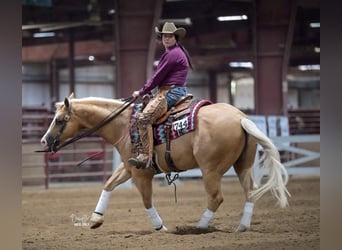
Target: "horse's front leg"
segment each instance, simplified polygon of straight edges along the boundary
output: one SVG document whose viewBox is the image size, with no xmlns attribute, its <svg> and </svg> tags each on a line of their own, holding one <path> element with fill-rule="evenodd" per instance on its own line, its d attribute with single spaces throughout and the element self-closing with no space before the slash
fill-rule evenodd
<svg viewBox="0 0 342 250">
<path fill-rule="evenodd" d="M 163 224 L 163 222 L 156 209 L 153 205 L 152 198 L 152 181 L 154 174 L 148 170 L 140 170 L 134 169 L 133 172 L 133 182 L 134 182 L 142 197 L 143 203 L 147 213 L 151 219 L 154 229 L 162 232 L 167 231 L 167 229 Z"/>
<path fill-rule="evenodd" d="M 104 220 L 104 213 L 107 207 L 111 193 L 112 190 L 119 185 L 131 178 L 131 172 L 128 171 L 125 167 L 122 161 L 118 168 L 114 171 L 111 177 L 107 180 L 105 184 L 98 202 L 96 207 L 93 213 L 90 218 L 91 228 L 92 229 L 98 228 L 99 227 L 103 224 Z"/>
</svg>

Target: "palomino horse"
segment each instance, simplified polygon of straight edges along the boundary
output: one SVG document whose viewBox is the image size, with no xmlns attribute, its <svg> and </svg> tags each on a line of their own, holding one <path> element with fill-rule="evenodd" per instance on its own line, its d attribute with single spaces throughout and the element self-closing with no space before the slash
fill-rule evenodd
<svg viewBox="0 0 342 250">
<path fill-rule="evenodd" d="M 247 116 L 236 108 L 228 104 L 222 103 L 217 103 L 201 107 L 197 114 L 195 130 L 171 141 L 173 163 L 181 170 L 187 170 L 199 167 L 202 173 L 203 180 L 208 199 L 207 207 L 197 225 L 198 228 L 206 228 L 223 200 L 221 189 L 221 177 L 233 166 L 245 193 L 246 200 L 240 224 L 236 231 L 244 231 L 250 228 L 254 202 L 266 192 L 271 191 L 280 207 L 284 207 L 288 205 L 287 196 L 290 196 L 286 188 L 288 177 L 286 170 L 280 162 L 279 152 L 267 136 L 263 134 Z M 132 177 L 134 183 L 141 194 L 143 203 L 155 229 L 161 231 L 167 230 L 152 201 L 152 179 L 156 172 L 152 169 L 138 169 L 127 162 L 128 158 L 136 156 L 132 153 L 132 143 L 130 137 L 130 118 L 135 104 L 131 104 L 114 119 L 96 131 L 96 134 L 102 137 L 116 148 L 120 154 L 122 162 L 105 184 L 95 209 L 90 218 L 91 228 L 96 228 L 102 225 L 104 221 L 104 215 L 112 190 Z M 57 145 L 76 135 L 80 130 L 93 128 L 108 116 L 112 111 L 121 108 L 125 101 L 92 97 L 76 99 L 72 94 L 62 102 L 56 104 L 56 113 L 47 131 L 41 140 L 42 145 L 49 151 L 54 151 Z M 268 170 L 268 178 L 259 188 L 252 177 L 252 168 L 256 153 L 257 144 L 261 144 L 265 150 L 260 160 L 263 167 Z M 164 157 L 166 147 L 165 143 L 155 146 L 155 150 L 161 171 L 166 173 L 170 172 Z"/>
</svg>

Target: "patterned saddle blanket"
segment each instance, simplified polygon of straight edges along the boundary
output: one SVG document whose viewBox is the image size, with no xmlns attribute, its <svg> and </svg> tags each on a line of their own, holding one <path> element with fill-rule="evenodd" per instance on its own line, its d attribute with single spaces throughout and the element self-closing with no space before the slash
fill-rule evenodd
<svg viewBox="0 0 342 250">
<path fill-rule="evenodd" d="M 166 124 L 171 121 L 171 126 L 170 141 L 192 131 L 196 129 L 196 120 L 197 114 L 199 110 L 202 106 L 212 104 L 212 102 L 208 100 L 193 100 L 190 104 L 189 108 L 184 113 L 184 110 L 176 113 L 171 113 L 168 118 L 163 122 L 157 125 L 153 125 L 154 145 L 158 145 L 161 144 L 166 143 Z M 137 129 L 133 125 L 136 113 L 142 109 L 143 104 L 139 103 L 134 106 L 130 121 L 130 130 L 131 142 L 135 145 L 139 142 L 139 138 Z"/>
</svg>

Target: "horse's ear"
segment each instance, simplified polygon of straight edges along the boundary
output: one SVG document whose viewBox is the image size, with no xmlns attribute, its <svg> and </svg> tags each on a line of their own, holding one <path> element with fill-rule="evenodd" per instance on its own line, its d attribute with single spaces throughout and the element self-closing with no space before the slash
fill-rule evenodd
<svg viewBox="0 0 342 250">
<path fill-rule="evenodd" d="M 69 95 L 69 99 L 73 99 L 74 97 L 74 93 L 73 92 Z"/>
<path fill-rule="evenodd" d="M 69 109 L 70 107 L 70 102 L 68 97 L 65 97 L 64 103 L 65 107 Z"/>
<path fill-rule="evenodd" d="M 68 110 L 68 112 L 71 112 L 71 104 L 70 97 L 68 98 L 69 97 L 65 97 L 64 104 L 65 106 Z"/>
</svg>

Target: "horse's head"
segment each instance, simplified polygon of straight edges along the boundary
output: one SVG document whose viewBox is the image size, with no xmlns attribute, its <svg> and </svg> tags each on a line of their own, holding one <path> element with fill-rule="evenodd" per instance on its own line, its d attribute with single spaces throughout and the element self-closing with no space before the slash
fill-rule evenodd
<svg viewBox="0 0 342 250">
<path fill-rule="evenodd" d="M 42 146 L 47 150 L 51 152 L 56 152 L 58 145 L 74 135 L 79 129 L 76 120 L 72 118 L 72 104 L 71 99 L 73 98 L 73 94 L 69 95 L 71 96 L 65 98 L 64 103 L 62 102 L 56 104 L 56 112 L 54 117 L 47 131 L 42 138 L 41 141 Z"/>
</svg>

